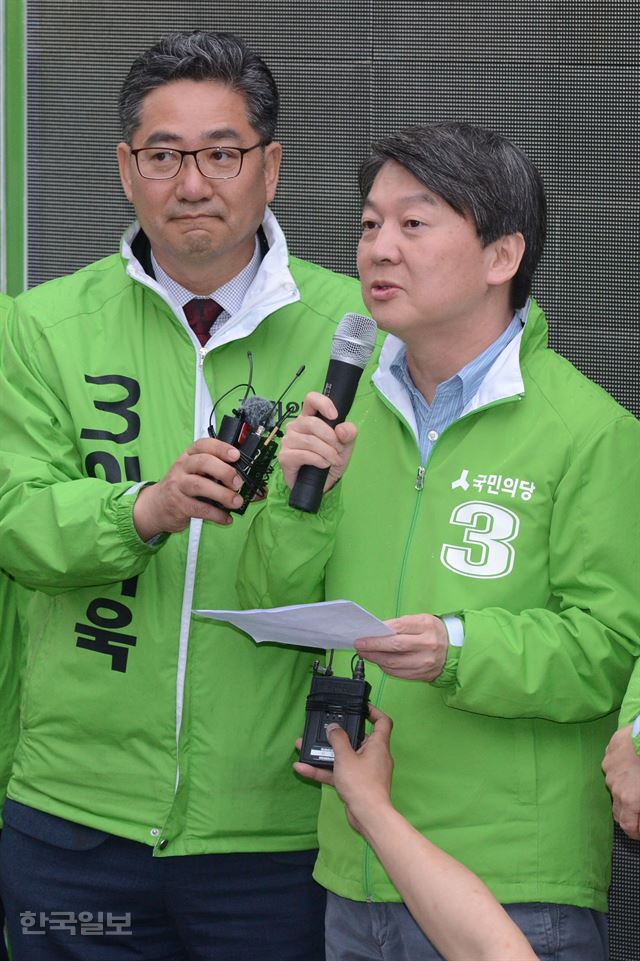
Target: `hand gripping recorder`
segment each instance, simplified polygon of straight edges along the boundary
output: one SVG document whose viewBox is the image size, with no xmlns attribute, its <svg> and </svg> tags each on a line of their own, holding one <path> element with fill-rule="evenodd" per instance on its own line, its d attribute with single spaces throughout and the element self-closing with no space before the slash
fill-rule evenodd
<svg viewBox="0 0 640 961">
<path fill-rule="evenodd" d="M 334 676 L 330 667 L 321 668 L 318 661 L 314 662 L 312 682 L 306 705 L 306 719 L 299 760 L 320 768 L 333 768 L 334 753 L 327 739 L 326 728 L 329 723 L 336 723 L 346 731 L 352 746 L 356 750 L 362 745 L 365 732 L 365 721 L 368 716 L 368 703 L 371 690 L 370 684 L 364 679 L 364 665 L 359 656 L 351 678 Z"/>
<path fill-rule="evenodd" d="M 240 452 L 240 456 L 233 466 L 244 481 L 239 492 L 243 499 L 242 507 L 230 509 L 206 498 L 202 499 L 228 512 L 243 514 L 251 501 L 262 499 L 266 494 L 267 480 L 273 469 L 278 446 L 276 438 L 282 436 L 281 427 L 286 419 L 298 413 L 300 405 L 291 401 L 282 411 L 281 402 L 285 395 L 304 370 L 304 365 L 300 367 L 291 381 L 276 401 L 270 401 L 254 395 L 252 384 L 253 366 L 252 355 L 248 352 L 249 374 L 248 383 L 237 385 L 220 397 L 212 410 L 208 432 L 210 437 L 219 439 L 235 447 Z M 217 433 L 212 423 L 215 409 L 222 399 L 238 387 L 246 387 L 245 395 L 237 409 L 233 409 L 232 414 L 223 416 Z"/>
</svg>

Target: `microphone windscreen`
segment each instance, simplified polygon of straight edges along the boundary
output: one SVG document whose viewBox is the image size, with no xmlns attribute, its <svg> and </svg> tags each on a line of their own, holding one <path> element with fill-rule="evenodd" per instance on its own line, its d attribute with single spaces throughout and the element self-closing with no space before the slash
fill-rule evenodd
<svg viewBox="0 0 640 961">
<path fill-rule="evenodd" d="M 275 410 L 273 410 L 273 402 L 257 396 L 249 396 L 241 405 L 240 411 L 245 420 L 253 431 L 261 425 L 267 428 L 272 428 L 275 424 Z M 271 410 L 271 414 L 266 422 L 265 419 Z"/>
<path fill-rule="evenodd" d="M 372 354 L 375 345 L 377 333 L 377 327 L 372 318 L 354 313 L 348 313 L 343 317 L 338 326 L 332 342 L 331 359 L 341 361 L 363 369 L 365 368 Z"/>
</svg>

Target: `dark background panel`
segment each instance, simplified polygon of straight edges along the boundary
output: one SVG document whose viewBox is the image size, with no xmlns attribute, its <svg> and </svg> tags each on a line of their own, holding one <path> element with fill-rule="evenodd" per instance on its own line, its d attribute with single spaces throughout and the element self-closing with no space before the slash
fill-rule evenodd
<svg viewBox="0 0 640 961">
<path fill-rule="evenodd" d="M 595 2 L 576 0 L 539 0 L 535 3 L 509 0 L 475 0 L 415 2 L 397 2 L 393 0 L 379 0 L 375 4 L 373 54 L 375 58 L 411 61 L 458 58 L 463 60 L 485 58 L 509 61 L 565 63 L 569 59 L 596 61 L 601 59 L 609 63 L 630 59 L 637 62 L 638 52 L 637 42 L 638 14 L 635 6 L 610 0 Z"/>
<path fill-rule="evenodd" d="M 26 0 L 28 56 L 28 282 L 31 286 L 113 252 L 132 212 L 121 194 L 115 163 L 115 145 L 119 139 L 116 111 L 117 92 L 134 56 L 168 30 L 200 27 L 237 31 L 268 61 L 282 90 L 280 137 L 285 147 L 281 186 L 274 206 L 294 253 L 354 274 L 359 212 L 355 170 L 371 139 L 403 124 L 456 118 L 487 125 L 513 139 L 541 169 L 549 195 L 549 239 L 533 289 L 549 316 L 552 344 L 635 413 L 640 415 L 640 6 L 611 0 L 379 0 L 298 0 L 215 0 L 109 0 Z M 616 834 L 611 902 L 611 961 L 640 961 L 640 930 L 637 893 L 640 888 L 640 845 Z"/>
<path fill-rule="evenodd" d="M 315 59 L 288 63 L 288 75 L 282 90 L 282 114 L 278 135 L 284 145 L 283 165 L 279 190 L 273 208 L 281 223 L 293 252 L 328 267 L 356 275 L 355 252 L 359 236 L 360 204 L 357 188 L 357 169 L 370 141 L 369 122 L 369 103 L 370 65 L 357 61 L 334 63 L 329 71 L 325 62 Z"/>
<path fill-rule="evenodd" d="M 609 908 L 610 961 L 638 961 L 640 957 L 640 900 L 637 895 L 640 889 L 639 842 L 630 840 L 616 825 L 613 853 L 612 885 L 610 889 Z"/>
</svg>

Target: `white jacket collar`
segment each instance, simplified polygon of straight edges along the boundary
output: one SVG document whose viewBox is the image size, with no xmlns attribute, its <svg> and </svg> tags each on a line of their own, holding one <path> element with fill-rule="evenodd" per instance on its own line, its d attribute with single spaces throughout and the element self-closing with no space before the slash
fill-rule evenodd
<svg viewBox="0 0 640 961">
<path fill-rule="evenodd" d="M 524 393 L 524 385 L 519 360 L 522 337 L 525 327 L 522 331 L 506 346 L 490 368 L 475 394 L 465 406 L 462 416 L 472 411 L 503 399 Z M 390 367 L 404 343 L 395 335 L 389 334 L 385 339 L 380 355 L 378 366 L 371 380 L 380 392 L 398 412 L 409 425 L 417 438 L 417 428 L 410 396 L 392 373 Z M 523 319 L 526 324 L 531 301 L 529 300 L 523 312 Z"/>
<path fill-rule="evenodd" d="M 256 276 L 248 290 L 240 310 L 223 325 L 206 346 L 206 351 L 249 335 L 263 319 L 281 307 L 299 300 L 300 294 L 289 269 L 289 255 L 285 237 L 273 213 L 267 207 L 262 225 L 269 247 Z M 195 337 L 191 331 L 181 308 L 164 287 L 147 274 L 133 253 L 131 246 L 141 227 L 136 220 L 124 233 L 121 243 L 121 254 L 127 265 L 125 270 L 131 278 L 155 291 L 169 306 L 195 342 Z"/>
</svg>

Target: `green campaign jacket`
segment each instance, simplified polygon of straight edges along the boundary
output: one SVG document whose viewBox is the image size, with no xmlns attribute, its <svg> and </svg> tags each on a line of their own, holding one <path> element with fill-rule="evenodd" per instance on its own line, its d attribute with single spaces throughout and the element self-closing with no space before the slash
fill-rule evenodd
<svg viewBox="0 0 640 961">
<path fill-rule="evenodd" d="M 640 713 L 640 660 L 635 665 L 620 712 L 619 723 L 621 727 L 633 722 Z"/>
<path fill-rule="evenodd" d="M 433 683 L 396 679 L 367 664 L 373 703 L 393 717 L 394 804 L 420 831 L 479 874 L 502 902 L 548 901 L 607 909 L 612 827 L 609 801 L 600 765 L 640 642 L 640 423 L 547 346 L 547 326 L 541 310 L 532 302 L 524 332 L 501 353 L 461 418 L 442 432 L 424 469 L 421 463 L 410 400 L 388 369 L 400 342 L 388 336 L 372 385 L 360 391 L 351 416 L 360 431 L 351 465 L 340 483 L 325 497 L 317 517 L 290 510 L 281 481 L 252 529 L 240 575 L 240 594 L 247 607 L 343 598 L 355 601 L 383 619 L 416 613 L 459 614 L 464 620 L 464 646 L 451 646 L 443 674 Z M 383 869 L 363 839 L 350 828 L 335 792 L 324 788 L 319 825 L 320 851 L 315 877 L 333 893 L 355 900 L 400 900 Z M 335 673 L 349 674 L 350 652 L 335 652 Z"/>
<path fill-rule="evenodd" d="M 635 664 L 623 702 L 620 712 L 618 726 L 621 727 L 634 723 L 640 714 L 640 659 Z M 635 725 L 632 731 L 635 750 L 640 756 L 640 732 Z M 640 584 L 639 586 L 639 597 L 640 595 Z"/>
<path fill-rule="evenodd" d="M 29 593 L 26 589 L 17 584 L 4 572 L 0 570 L 0 709 L 2 721 L 0 727 L 0 813 L 4 801 L 19 730 L 19 705 L 20 677 L 24 652 L 24 639 L 25 631 L 22 619 L 22 606 L 27 604 Z M 0 827 L 3 820 L 0 816 Z"/>
<path fill-rule="evenodd" d="M 21 589 L 2 569 L 0 561 L 0 713 L 2 720 L 0 724 L 0 812 L 3 804 L 19 727 L 19 684 L 20 666 L 23 648 L 18 605 L 18 598 L 25 599 L 28 592 Z M 6 317 L 12 302 L 8 296 L 0 293 L 0 341 Z"/>
<path fill-rule="evenodd" d="M 262 224 L 270 247 L 241 309 L 202 349 L 177 304 L 143 269 L 134 252 L 141 239 L 136 225 L 124 236 L 122 252 L 19 296 L 7 323 L 0 394 L 0 555 L 3 567 L 36 592 L 29 610 L 30 635 L 22 701 L 22 728 L 8 793 L 18 803 L 153 846 L 159 856 L 221 852 L 296 850 L 315 847 L 319 790 L 293 776 L 291 766 L 313 653 L 253 643 L 247 636 L 219 622 L 193 617 L 193 608 L 236 608 L 236 562 L 257 503 L 226 528 L 194 520 L 189 529 L 149 545 L 140 540 L 131 520 L 137 482 L 159 480 L 194 439 L 205 435 L 214 400 L 229 392 L 216 408 L 217 422 L 243 399 L 248 371 L 247 350 L 253 351 L 255 393 L 275 401 L 303 363 L 307 369 L 284 400 L 301 402 L 308 389 L 321 389 L 336 326 L 347 311 L 363 311 L 356 281 L 288 256 L 284 237 L 270 211 Z"/>
</svg>

